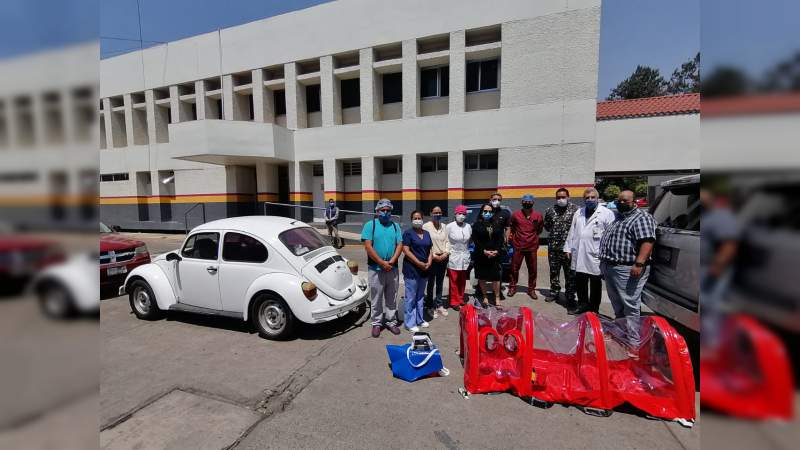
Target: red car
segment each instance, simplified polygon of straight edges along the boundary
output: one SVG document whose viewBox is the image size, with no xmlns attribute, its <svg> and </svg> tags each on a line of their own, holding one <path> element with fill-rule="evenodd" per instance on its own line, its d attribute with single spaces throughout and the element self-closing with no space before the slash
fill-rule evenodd
<svg viewBox="0 0 800 450">
<path fill-rule="evenodd" d="M 145 242 L 125 237 L 120 235 L 101 222 L 99 246 L 100 286 L 102 290 L 117 288 L 123 284 L 128 272 L 138 266 L 152 262 Z"/>
<path fill-rule="evenodd" d="M 634 200 L 637 206 L 641 208 L 645 208 L 649 205 L 648 201 L 646 197 L 641 197 Z"/>
</svg>

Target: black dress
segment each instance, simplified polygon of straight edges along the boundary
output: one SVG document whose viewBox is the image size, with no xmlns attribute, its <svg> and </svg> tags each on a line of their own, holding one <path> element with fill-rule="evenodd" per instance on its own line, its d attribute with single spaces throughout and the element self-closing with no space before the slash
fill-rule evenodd
<svg viewBox="0 0 800 450">
<path fill-rule="evenodd" d="M 504 232 L 503 228 L 491 222 L 482 221 L 476 223 L 473 227 L 472 239 L 475 245 L 474 255 L 474 261 L 475 277 L 480 280 L 493 281 L 501 281 L 501 262 L 502 254 L 498 251 L 498 255 L 493 258 L 489 258 L 484 254 L 484 250 L 502 250 L 504 242 Z"/>
</svg>

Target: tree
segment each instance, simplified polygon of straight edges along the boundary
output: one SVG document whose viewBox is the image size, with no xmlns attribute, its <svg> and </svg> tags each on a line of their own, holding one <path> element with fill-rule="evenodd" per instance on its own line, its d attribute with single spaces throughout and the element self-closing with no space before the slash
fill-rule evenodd
<svg viewBox="0 0 800 450">
<path fill-rule="evenodd" d="M 614 100 L 644 98 L 664 95 L 666 93 L 667 83 L 658 69 L 639 65 L 629 77 L 618 84 L 611 92 L 606 100 Z"/>
<path fill-rule="evenodd" d="M 612 184 L 604 188 L 603 194 L 603 198 L 608 201 L 615 200 L 617 199 L 621 191 L 620 187 L 616 185 Z"/>
<path fill-rule="evenodd" d="M 698 52 L 695 57 L 682 64 L 681 67 L 674 70 L 666 89 L 668 94 L 696 93 L 700 93 L 700 53 Z"/>
<path fill-rule="evenodd" d="M 800 51 L 792 56 L 780 62 L 765 73 L 759 90 L 768 92 L 789 91 L 793 91 L 800 90 Z"/>
<path fill-rule="evenodd" d="M 649 186 L 647 181 L 639 181 L 632 185 L 631 191 L 633 190 L 637 198 L 642 197 L 647 197 L 648 191 Z"/>
<path fill-rule="evenodd" d="M 751 86 L 751 82 L 747 75 L 740 69 L 732 66 L 722 66 L 717 68 L 708 76 L 704 78 L 702 89 L 702 94 L 704 98 L 727 96 L 735 96 L 742 95 L 750 91 Z"/>
</svg>

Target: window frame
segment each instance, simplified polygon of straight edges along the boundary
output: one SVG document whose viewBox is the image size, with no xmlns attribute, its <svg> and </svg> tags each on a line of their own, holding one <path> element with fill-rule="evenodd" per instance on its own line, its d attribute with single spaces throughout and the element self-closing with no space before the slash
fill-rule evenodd
<svg viewBox="0 0 800 450">
<path fill-rule="evenodd" d="M 439 162 L 442 160 L 447 161 L 447 155 L 420 155 L 420 173 L 427 173 L 446 172 L 448 169 L 448 162 L 445 162 L 444 168 L 440 167 L 443 165 Z M 433 161 L 433 170 L 423 170 L 423 159 L 429 159 Z"/>
<path fill-rule="evenodd" d="M 342 161 L 342 172 L 343 176 L 361 176 L 362 172 L 361 161 Z M 352 168 L 358 167 L 357 174 Z"/>
<path fill-rule="evenodd" d="M 382 158 L 381 167 L 381 171 L 382 175 L 401 174 L 402 172 L 402 158 Z M 397 171 L 387 172 L 385 168 L 385 161 L 397 161 Z"/>
<path fill-rule="evenodd" d="M 492 57 L 492 58 L 476 60 L 470 60 L 465 63 L 465 90 L 466 94 L 499 91 L 500 89 L 500 72 L 501 66 L 499 57 Z M 483 78 L 483 65 L 491 61 L 497 61 L 496 78 L 496 86 L 493 88 L 481 89 L 481 82 Z M 478 64 L 478 77 L 477 82 L 478 90 L 469 90 L 468 83 L 468 72 L 467 68 L 470 64 Z"/>
<path fill-rule="evenodd" d="M 286 115 L 286 102 L 285 89 L 278 89 L 272 91 L 273 102 L 274 114 L 276 116 Z M 282 95 L 283 102 L 281 103 L 278 102 L 278 97 Z M 279 103 L 282 106 L 279 109 Z"/>
<path fill-rule="evenodd" d="M 499 157 L 497 153 L 493 152 L 485 152 L 481 153 L 469 153 L 465 154 L 464 159 L 464 170 L 467 171 L 494 170 L 498 170 L 499 166 Z M 492 157 L 495 161 L 494 168 L 488 167 L 482 167 L 484 161 L 488 157 Z M 473 168 L 469 168 L 468 165 L 469 158 L 474 158 L 477 157 L 477 167 Z"/>
<path fill-rule="evenodd" d="M 402 103 L 403 97 L 402 72 L 394 72 L 390 73 L 386 73 L 382 74 L 381 79 L 381 100 L 383 105 L 390 104 Z M 399 75 L 399 99 L 395 101 L 387 102 L 386 99 L 386 76 L 397 76 Z"/>
<path fill-rule="evenodd" d="M 449 98 L 449 65 L 437 66 L 420 68 L 420 99 L 423 100 L 441 98 Z M 422 74 L 427 71 L 435 71 L 436 77 L 436 91 L 435 95 L 428 96 L 424 96 L 422 86 Z M 443 69 L 447 69 L 448 76 L 445 84 L 442 76 Z M 446 84 L 448 88 L 446 95 L 443 95 L 444 87 Z"/>
<path fill-rule="evenodd" d="M 324 165 L 321 163 L 313 163 L 312 166 L 312 177 L 320 177 L 324 176 Z M 317 172 L 317 168 L 320 168 L 319 172 Z"/>
<path fill-rule="evenodd" d="M 339 80 L 340 84 L 340 103 L 341 109 L 346 109 L 360 107 L 360 78 L 351 78 L 349 79 L 345 79 Z M 359 94 L 355 96 L 355 104 L 351 106 L 348 102 L 346 107 L 344 91 L 345 91 L 344 86 L 347 83 L 352 83 L 356 85 Z M 355 81 L 355 83 L 352 82 Z"/>
<path fill-rule="evenodd" d="M 211 231 L 203 230 L 192 234 L 187 237 L 182 246 L 180 252 L 181 257 L 192 260 L 203 261 L 219 261 L 220 255 L 220 231 Z M 194 238 L 195 244 L 198 235 L 204 235 L 206 234 L 211 234 L 216 235 L 217 240 L 217 244 L 216 257 L 213 259 L 198 258 L 190 256 L 186 256 L 185 252 L 187 244 Z M 194 249 L 194 245 L 193 243 L 192 249 Z"/>
<path fill-rule="evenodd" d="M 125 172 L 119 173 L 112 173 L 100 174 L 100 182 L 111 182 L 130 181 L 129 173 Z M 110 179 L 107 178 L 110 177 Z"/>
<path fill-rule="evenodd" d="M 230 263 L 253 264 L 262 264 L 266 263 L 269 259 L 269 249 L 267 245 L 262 241 L 256 237 L 249 234 L 237 231 L 225 231 L 224 235 L 222 239 L 222 250 L 219 254 L 222 261 Z M 244 236 L 248 238 L 252 239 L 259 244 L 264 248 L 265 255 L 263 261 L 248 261 L 232 259 L 226 259 L 225 254 L 225 245 L 228 235 L 237 235 Z"/>
</svg>

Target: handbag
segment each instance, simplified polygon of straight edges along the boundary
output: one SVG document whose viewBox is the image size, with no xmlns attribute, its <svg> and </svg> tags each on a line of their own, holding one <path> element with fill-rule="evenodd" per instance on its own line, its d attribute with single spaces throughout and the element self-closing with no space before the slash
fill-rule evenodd
<svg viewBox="0 0 800 450">
<path fill-rule="evenodd" d="M 420 339 L 416 334 L 414 337 L 414 344 L 396 345 L 385 345 L 390 362 L 391 369 L 394 377 L 408 382 L 412 382 L 430 375 L 441 372 L 443 374 L 449 373 L 444 368 L 440 353 L 437 346 L 431 343 L 428 336 L 427 345 L 419 345 Z"/>
</svg>

